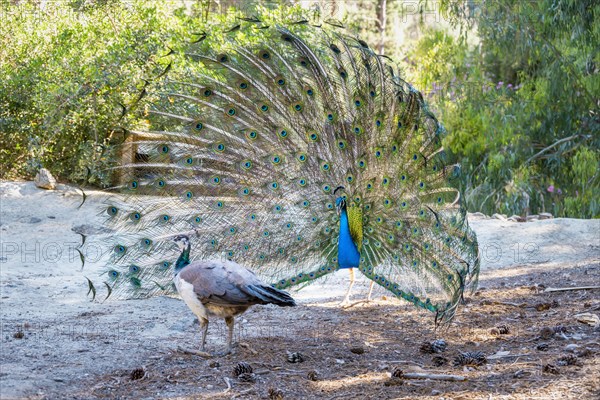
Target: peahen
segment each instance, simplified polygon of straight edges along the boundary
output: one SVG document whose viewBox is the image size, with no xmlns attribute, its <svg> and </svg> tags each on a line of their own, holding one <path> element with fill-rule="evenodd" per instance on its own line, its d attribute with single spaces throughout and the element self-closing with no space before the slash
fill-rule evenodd
<svg viewBox="0 0 600 400">
<path fill-rule="evenodd" d="M 245 22 L 226 32 L 201 35 L 183 50 L 170 50 L 168 67 L 153 81 L 147 81 L 137 102 L 145 118 L 138 126 L 125 129 L 117 171 L 122 181 L 111 189 L 122 193 L 106 207 L 107 222 L 116 231 L 111 240 L 112 257 L 105 284 L 114 295 L 139 298 L 172 291 L 172 268 L 178 253 L 171 240 L 178 235 L 199 236 L 192 244 L 192 258 L 203 260 L 232 260 L 247 267 L 280 290 L 306 284 L 342 268 L 357 269 L 370 280 L 416 306 L 436 313 L 436 320 L 450 320 L 466 288 L 475 287 L 479 270 L 478 246 L 474 233 L 469 229 L 459 192 L 451 186 L 461 169 L 445 153 L 441 143 L 444 129 L 428 110 L 421 94 L 395 74 L 385 58 L 374 53 L 365 42 L 342 33 L 335 27 L 315 27 L 302 23 L 267 28 L 256 21 Z"/>
<path fill-rule="evenodd" d="M 174 282 L 178 292 L 186 304 L 198 318 L 202 330 L 201 351 L 204 351 L 210 314 L 224 318 L 228 329 L 228 336 L 226 354 L 231 353 L 234 322 L 234 316 L 245 312 L 250 306 L 258 304 L 275 304 L 283 307 L 296 305 L 294 300 L 285 292 L 264 284 L 254 273 L 231 261 L 220 262 L 210 261 L 190 261 L 191 242 L 188 236 L 181 235 L 173 238 L 181 249 L 181 253 L 175 264 L 175 271 Z"/>
</svg>

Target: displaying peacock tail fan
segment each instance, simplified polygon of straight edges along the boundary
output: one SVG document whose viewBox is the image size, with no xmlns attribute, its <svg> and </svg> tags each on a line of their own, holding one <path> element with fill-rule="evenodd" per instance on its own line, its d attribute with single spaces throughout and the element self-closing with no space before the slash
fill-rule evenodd
<svg viewBox="0 0 600 400">
<path fill-rule="evenodd" d="M 118 193 L 103 212 L 112 231 L 110 265 L 105 277 L 115 296 L 142 297 L 172 291 L 173 265 L 179 253 L 171 238 L 182 233 L 193 237 L 192 259 L 231 259 L 251 269 L 280 289 L 315 280 L 338 269 L 337 250 L 340 219 L 335 198 L 343 197 L 350 213 L 350 230 L 360 252 L 360 271 L 395 295 L 425 309 L 450 317 L 466 289 L 475 285 L 479 269 L 477 241 L 467 222 L 465 210 L 460 206 L 460 193 L 452 187 L 460 168 L 449 160 L 440 142 L 445 131 L 425 105 L 422 94 L 395 74 L 384 58 L 375 54 L 365 43 L 334 27 L 320 28 L 302 24 L 264 28 L 244 22 L 234 30 L 205 34 L 179 52 L 174 51 L 161 77 L 143 88 L 145 97 L 139 101 L 140 124 L 126 128 L 115 169 L 119 180 L 111 190 Z"/>
</svg>

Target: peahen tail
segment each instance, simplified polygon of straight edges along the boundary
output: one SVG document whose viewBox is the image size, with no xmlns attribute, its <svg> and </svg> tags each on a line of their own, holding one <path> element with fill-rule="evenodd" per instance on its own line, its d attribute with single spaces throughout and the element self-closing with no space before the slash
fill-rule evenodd
<svg viewBox="0 0 600 400">
<path fill-rule="evenodd" d="M 360 251 L 359 271 L 399 297 L 446 318 L 451 317 L 466 288 L 475 286 L 479 268 L 477 238 L 469 228 L 458 191 L 452 185 L 461 169 L 450 161 L 440 142 L 445 130 L 428 110 L 420 93 L 394 73 L 384 57 L 378 56 L 365 43 L 331 27 L 316 28 L 303 23 L 268 28 L 256 22 L 243 22 L 237 29 L 205 35 L 182 51 L 173 51 L 166 75 L 145 87 L 138 109 L 145 115 L 138 125 L 126 128 L 115 170 L 121 181 L 110 190 L 121 194 L 112 198 L 105 211 L 108 226 L 114 230 L 110 243 L 111 261 L 104 279 L 115 297 L 143 297 L 169 292 L 177 250 L 170 239 L 178 234 L 194 235 L 193 259 L 231 259 L 249 268 L 281 289 L 312 281 L 338 269 L 338 241 L 340 218 L 335 199 L 342 198 L 347 205 L 351 236 Z"/>
</svg>

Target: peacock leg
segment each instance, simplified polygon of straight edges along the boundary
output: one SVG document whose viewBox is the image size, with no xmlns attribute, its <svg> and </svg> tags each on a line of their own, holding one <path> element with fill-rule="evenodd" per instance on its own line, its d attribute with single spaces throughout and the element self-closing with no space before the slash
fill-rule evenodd
<svg viewBox="0 0 600 400">
<path fill-rule="evenodd" d="M 200 350 L 204 352 L 205 345 L 208 329 L 208 319 L 200 317 L 198 317 L 199 322 L 202 333 L 201 343 Z"/>
<path fill-rule="evenodd" d="M 371 281 L 369 290 L 367 298 L 367 302 L 373 301 L 372 300 L 372 294 L 374 287 L 375 282 L 373 281 Z"/>
<path fill-rule="evenodd" d="M 354 268 L 349 268 L 350 278 L 350 282 L 346 295 L 344 299 L 340 304 L 341 305 L 345 305 L 349 304 L 349 301 L 352 288 L 354 284 L 355 280 Z"/>
</svg>

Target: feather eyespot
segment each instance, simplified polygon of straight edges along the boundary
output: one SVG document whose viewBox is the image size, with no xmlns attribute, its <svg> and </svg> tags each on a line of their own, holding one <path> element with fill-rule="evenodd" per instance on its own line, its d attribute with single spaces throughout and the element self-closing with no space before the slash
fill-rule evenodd
<svg viewBox="0 0 600 400">
<path fill-rule="evenodd" d="M 287 130 L 284 129 L 279 132 L 279 136 L 282 138 L 286 138 L 288 135 L 288 134 Z"/>
<path fill-rule="evenodd" d="M 246 187 L 241 190 L 241 192 L 242 196 L 246 196 L 250 194 L 250 189 Z"/>
<path fill-rule="evenodd" d="M 248 87 L 248 83 L 246 82 L 242 82 L 239 84 L 239 88 L 243 90 L 247 89 Z"/>
<path fill-rule="evenodd" d="M 140 220 L 141 218 L 141 214 L 139 212 L 135 212 L 131 214 L 130 215 L 130 219 L 135 222 Z"/>
<path fill-rule="evenodd" d="M 323 185 L 322 189 L 325 193 L 329 193 L 331 191 L 331 187 L 329 185 L 325 184 L 326 185 Z"/>
<path fill-rule="evenodd" d="M 118 214 L 118 209 L 116 207 L 112 206 L 111 206 L 107 208 L 107 213 L 112 216 L 114 216 Z"/>
<path fill-rule="evenodd" d="M 221 54 L 217 56 L 217 58 L 221 63 L 225 63 L 229 61 L 229 57 L 225 54 Z"/>
<path fill-rule="evenodd" d="M 281 157 L 276 155 L 271 157 L 271 163 L 275 165 L 279 165 L 281 162 Z"/>
<path fill-rule="evenodd" d="M 187 192 L 186 192 L 185 196 L 187 199 L 191 199 L 193 196 L 193 192 L 189 191 Z"/>
<path fill-rule="evenodd" d="M 109 271 L 108 275 L 112 278 L 114 279 L 118 277 L 119 276 L 119 272 L 115 271 L 116 270 L 113 270 Z"/>
<path fill-rule="evenodd" d="M 358 135 L 362 134 L 362 128 L 357 126 L 353 128 L 353 130 L 356 135 Z"/>
<path fill-rule="evenodd" d="M 243 169 L 247 170 L 252 168 L 252 162 L 249 160 L 245 160 L 241 162 L 241 165 Z"/>
<path fill-rule="evenodd" d="M 116 245 L 114 248 L 115 253 L 120 254 L 122 254 L 126 252 L 126 247 L 122 245 Z"/>
<path fill-rule="evenodd" d="M 203 93 L 204 97 L 210 97 L 213 93 L 211 89 L 205 88 L 207 89 L 204 89 Z"/>
<path fill-rule="evenodd" d="M 258 136 L 258 133 L 255 131 L 251 131 L 246 133 L 246 137 L 251 140 L 255 140 Z"/>
<path fill-rule="evenodd" d="M 302 110 L 302 106 L 301 104 L 298 104 L 294 105 L 294 110 L 296 111 L 300 111 Z"/>
<path fill-rule="evenodd" d="M 260 58 L 264 59 L 262 60 L 266 60 L 270 59 L 271 55 L 270 54 L 267 50 L 262 50 L 259 54 Z"/>
<path fill-rule="evenodd" d="M 306 179 L 302 178 L 298 180 L 298 182 L 299 186 L 303 187 L 307 185 Z"/>
<path fill-rule="evenodd" d="M 314 133 L 310 133 L 308 134 L 309 140 L 312 142 L 314 142 L 318 141 L 319 137 L 318 134 Z"/>
<path fill-rule="evenodd" d="M 309 89 L 306 90 L 306 92 L 308 96 L 312 96 L 314 95 L 314 91 L 313 90 L 309 88 Z"/>
<path fill-rule="evenodd" d="M 131 265 L 129 268 L 129 272 L 131 273 L 135 273 L 139 272 L 140 268 L 139 267 L 135 265 Z"/>
<path fill-rule="evenodd" d="M 235 108 L 230 108 L 227 110 L 227 114 L 230 116 L 234 116 L 236 115 L 236 111 Z"/>
<path fill-rule="evenodd" d="M 279 184 L 277 182 L 273 182 L 270 184 L 270 188 L 273 190 L 275 190 L 279 188 Z"/>
<path fill-rule="evenodd" d="M 298 154 L 296 158 L 297 158 L 297 160 L 301 162 L 305 162 L 307 159 L 307 155 L 305 153 L 302 153 Z"/>
</svg>

